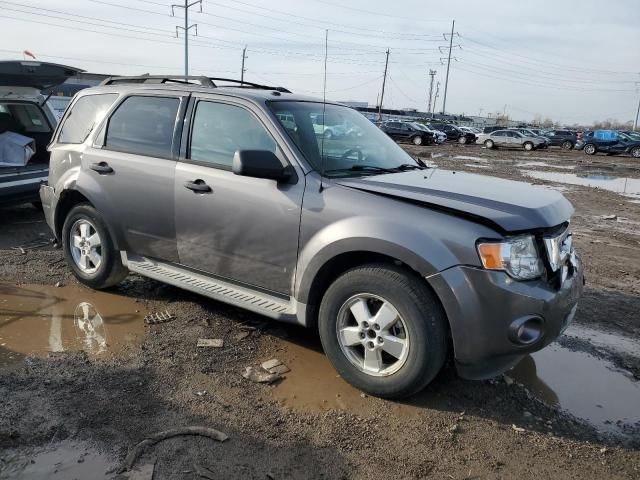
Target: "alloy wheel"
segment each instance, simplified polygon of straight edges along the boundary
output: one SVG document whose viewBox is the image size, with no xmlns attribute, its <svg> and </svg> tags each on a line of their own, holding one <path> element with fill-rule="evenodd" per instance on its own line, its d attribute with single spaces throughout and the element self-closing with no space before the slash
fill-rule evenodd
<svg viewBox="0 0 640 480">
<path fill-rule="evenodd" d="M 404 321 L 394 306 L 389 302 L 381 297 L 367 293 L 361 293 L 353 296 L 346 301 L 339 310 L 336 325 L 336 332 L 341 350 L 350 363 L 360 371 L 372 376 L 388 376 L 398 371 L 406 362 L 410 346 L 409 334 Z"/>
<path fill-rule="evenodd" d="M 102 252 L 101 239 L 94 224 L 84 217 L 76 221 L 72 226 L 70 230 L 69 241 L 70 251 L 75 264 L 84 274 L 93 274 L 98 270 L 102 262 Z"/>
</svg>

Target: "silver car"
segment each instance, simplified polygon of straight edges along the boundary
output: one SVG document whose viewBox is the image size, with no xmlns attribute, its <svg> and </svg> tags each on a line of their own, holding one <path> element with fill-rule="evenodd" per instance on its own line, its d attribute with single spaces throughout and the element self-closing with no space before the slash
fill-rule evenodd
<svg viewBox="0 0 640 480">
<path fill-rule="evenodd" d="M 360 113 L 348 107 L 290 93 L 287 89 L 244 83 L 241 88 L 219 85 L 209 78 L 145 76 L 107 80 L 102 86 L 81 91 L 67 109 L 50 143 L 51 167 L 48 182 L 40 192 L 47 222 L 62 246 L 67 264 L 81 283 L 100 289 L 115 285 L 132 272 L 279 320 L 316 328 L 328 358 L 343 378 L 366 393 L 387 398 L 408 396 L 429 384 L 450 356 L 462 377 L 476 379 L 497 375 L 554 340 L 573 318 L 583 287 L 582 265 L 573 248 L 569 228 L 573 207 L 559 192 L 487 176 L 433 169 L 413 158 Z M 316 125 L 325 123 L 359 131 L 359 135 L 334 138 L 316 135 Z"/>
<path fill-rule="evenodd" d="M 477 144 L 482 144 L 487 148 L 507 147 L 508 148 L 522 148 L 529 151 L 546 146 L 545 145 L 545 140 L 539 137 L 527 136 L 515 130 L 497 130 L 490 133 L 484 133 L 479 135 L 476 141 Z"/>
</svg>

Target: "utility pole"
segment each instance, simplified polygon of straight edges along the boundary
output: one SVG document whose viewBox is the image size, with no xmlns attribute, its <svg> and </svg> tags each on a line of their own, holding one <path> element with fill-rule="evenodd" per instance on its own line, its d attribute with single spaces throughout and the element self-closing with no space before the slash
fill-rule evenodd
<svg viewBox="0 0 640 480">
<path fill-rule="evenodd" d="M 241 85 L 243 85 L 244 76 L 245 70 L 246 72 L 245 67 L 246 51 L 247 47 L 245 46 L 243 49 L 242 53 L 242 57 L 241 76 Z"/>
<path fill-rule="evenodd" d="M 175 16 L 175 9 L 180 8 L 184 9 L 184 26 L 176 26 L 176 37 L 178 37 L 178 31 L 183 29 L 185 45 L 184 50 L 184 66 L 185 76 L 189 76 L 189 55 L 188 44 L 189 30 L 194 27 L 197 37 L 197 24 L 188 25 L 188 17 L 189 9 L 199 3 L 200 8 L 200 12 L 202 12 L 202 0 L 194 0 L 190 4 L 188 0 L 185 0 L 184 5 L 175 4 L 171 5 L 172 12 L 172 16 Z"/>
<path fill-rule="evenodd" d="M 386 57 L 384 73 L 381 93 L 380 97 L 380 101 L 378 107 L 378 121 L 382 121 L 382 113 L 381 113 L 384 95 L 388 66 L 389 53 L 390 53 L 389 49 L 387 49 L 386 53 Z"/>
<path fill-rule="evenodd" d="M 638 121 L 640 113 L 640 96 L 638 100 L 638 105 L 636 114 L 634 122 L 633 131 L 637 131 L 636 130 L 638 126 Z M 638 93 L 639 92 L 640 82 L 637 82 L 636 85 L 636 93 Z"/>
<path fill-rule="evenodd" d="M 428 107 L 427 111 L 431 113 L 432 103 L 433 88 L 434 82 L 434 78 L 436 74 L 436 70 L 431 70 L 430 68 L 429 72 L 430 78 L 431 76 L 430 83 L 429 92 L 428 103 Z"/>
<path fill-rule="evenodd" d="M 450 36 L 449 41 L 449 47 L 447 65 L 445 84 L 442 113 L 445 114 L 446 109 L 446 105 L 448 85 L 450 67 L 452 48 L 453 44 L 452 44 L 454 32 L 455 24 L 455 19 L 452 22 L 452 27 Z M 446 34 L 445 37 L 446 40 Z"/>
<path fill-rule="evenodd" d="M 436 85 L 436 92 L 434 98 L 433 107 L 431 113 L 433 118 L 436 108 L 436 106 L 437 100 L 439 96 L 440 86 L 440 81 L 438 81 Z"/>
</svg>

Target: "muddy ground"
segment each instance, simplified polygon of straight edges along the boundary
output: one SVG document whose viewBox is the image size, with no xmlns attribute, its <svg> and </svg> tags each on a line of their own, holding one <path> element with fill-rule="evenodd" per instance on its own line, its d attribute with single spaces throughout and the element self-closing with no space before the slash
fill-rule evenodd
<svg viewBox="0 0 640 480">
<path fill-rule="evenodd" d="M 115 472 L 129 450 L 147 435 L 173 427 L 202 426 L 218 429 L 230 437 L 224 444 L 202 437 L 175 437 L 147 449 L 136 465 L 156 464 L 153 479 L 239 478 L 272 479 L 411 478 L 460 479 L 481 478 L 562 479 L 640 478 L 640 315 L 640 163 L 630 158 L 585 155 L 575 151 L 491 151 L 475 146 L 406 147 L 439 167 L 525 181 L 563 190 L 577 210 L 573 220 L 574 241 L 586 264 L 587 288 L 573 326 L 554 345 L 529 357 L 504 377 L 482 383 L 459 380 L 450 366 L 424 392 L 402 403 L 363 396 L 341 380 L 327 362 L 314 333 L 270 320 L 134 275 L 109 292 L 94 292 L 79 286 L 62 260 L 61 250 L 42 245 L 49 235 L 40 213 L 29 205 L 0 212 L 0 478 L 23 479 L 128 478 Z M 240 376 L 244 368 L 276 356 L 292 369 L 280 382 L 270 386 L 255 384 Z M 142 322 L 146 313 L 168 311 L 176 319 L 149 327 Z M 224 338 L 223 348 L 196 348 L 197 338 Z M 152 478 L 139 471 L 132 478 Z"/>
</svg>

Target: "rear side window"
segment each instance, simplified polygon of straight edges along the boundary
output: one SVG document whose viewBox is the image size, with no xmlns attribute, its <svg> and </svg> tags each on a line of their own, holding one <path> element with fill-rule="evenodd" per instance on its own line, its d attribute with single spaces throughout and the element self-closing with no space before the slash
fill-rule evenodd
<svg viewBox="0 0 640 480">
<path fill-rule="evenodd" d="M 119 94 L 99 94 L 97 95 L 89 95 L 81 97 L 75 102 L 61 127 L 58 137 L 58 143 L 71 144 L 79 144 L 83 143 L 92 131 L 102 120 L 108 110 L 115 101 Z"/>
<path fill-rule="evenodd" d="M 276 153 L 276 142 L 252 113 L 241 107 L 220 103 L 200 101 L 197 105 L 193 124 L 189 159 L 227 168 L 231 168 L 234 155 L 237 150 L 268 150 Z"/>
<path fill-rule="evenodd" d="M 171 158 L 175 123 L 180 102 L 178 98 L 147 96 L 131 96 L 124 100 L 110 118 L 106 134 L 104 147 L 108 149 L 128 153 L 165 158 Z"/>
</svg>

